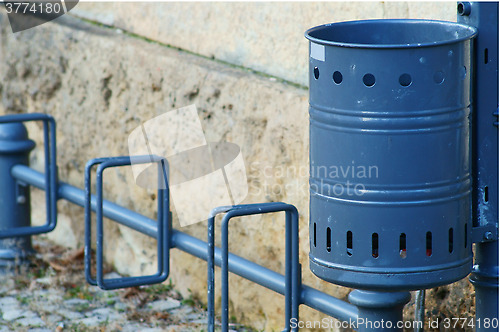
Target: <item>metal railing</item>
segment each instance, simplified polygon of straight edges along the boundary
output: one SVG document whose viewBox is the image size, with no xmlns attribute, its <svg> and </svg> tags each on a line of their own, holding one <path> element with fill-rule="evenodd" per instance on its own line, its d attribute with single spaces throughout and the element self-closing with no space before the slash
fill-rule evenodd
<svg viewBox="0 0 500 332">
<path fill-rule="evenodd" d="M 287 267 L 289 282 L 285 276 L 234 254 L 228 252 L 227 247 L 223 250 L 213 245 L 209 247 L 208 243 L 175 229 L 170 230 L 170 238 L 166 238 L 170 245 L 170 249 L 175 248 L 209 262 L 208 267 L 211 271 L 212 281 L 209 285 L 209 289 L 212 293 L 208 295 L 209 311 L 209 326 L 214 327 L 213 302 L 213 285 L 214 266 L 224 266 L 226 273 L 228 271 L 280 294 L 285 295 L 286 307 L 295 309 L 289 310 L 291 317 L 298 317 L 298 305 L 302 304 L 343 321 L 354 322 L 358 319 L 357 308 L 353 305 L 305 285 L 300 282 L 300 270 L 297 266 L 298 262 L 298 218 L 295 207 L 282 203 L 268 203 L 216 208 L 209 219 L 209 237 L 214 235 L 213 219 L 217 213 L 228 213 L 225 218 L 231 218 L 238 214 L 245 215 L 286 211 L 288 232 L 287 236 L 290 247 L 287 251 L 295 263 L 293 269 Z M 100 210 L 103 216 L 148 236 L 157 239 L 159 230 L 157 221 L 103 199 L 98 199 L 96 195 L 91 195 L 91 199 L 86 199 L 91 193 L 63 182 L 57 182 L 56 200 L 63 199 L 94 212 Z M 46 190 L 46 180 L 43 174 L 25 165 L 15 165 L 11 171 L 12 177 L 39 189 Z M 134 280 L 129 280 L 106 286 L 110 288 L 129 287 L 131 281 L 135 284 Z M 86 253 L 90 252 L 90 228 L 86 226 Z M 92 284 L 98 283 L 86 272 L 87 280 Z M 102 158 L 97 162 L 103 162 L 109 158 Z M 24 115 L 16 115 L 21 121 Z M 124 159 L 117 159 L 118 163 L 123 163 Z M 86 214 L 86 224 L 90 221 Z M 91 263 L 87 259 L 86 267 Z M 92 163 L 87 164 L 89 170 Z M 102 200 L 102 210 L 99 206 Z"/>
</svg>

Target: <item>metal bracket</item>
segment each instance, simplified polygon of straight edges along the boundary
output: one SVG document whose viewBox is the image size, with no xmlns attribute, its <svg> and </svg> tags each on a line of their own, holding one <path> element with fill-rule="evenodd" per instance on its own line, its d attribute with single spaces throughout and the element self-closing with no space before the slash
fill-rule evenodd
<svg viewBox="0 0 500 332">
<path fill-rule="evenodd" d="M 471 136 L 472 144 L 471 150 L 472 154 L 473 202 L 473 225 L 497 225 L 499 216 L 499 203 L 498 152 L 498 110 L 499 106 L 498 95 L 499 84 L 498 79 L 499 58 L 498 39 L 498 2 L 459 2 L 457 21 L 478 28 L 478 34 L 474 44 L 475 55 L 473 99 L 472 126 Z M 460 8 L 469 8 L 465 12 L 461 12 Z"/>
<path fill-rule="evenodd" d="M 472 229 L 472 242 L 475 243 L 480 243 L 497 241 L 499 237 L 498 234 L 498 229 L 496 225 L 488 224 L 489 225 L 474 227 Z"/>
<path fill-rule="evenodd" d="M 170 228 L 169 199 L 169 190 L 166 182 L 164 190 L 160 184 L 163 179 L 166 181 L 168 172 L 168 165 L 165 158 L 150 155 L 146 156 L 133 157 L 134 164 L 158 163 L 158 191 L 157 195 L 158 205 L 157 221 L 158 225 L 157 250 L 158 269 L 156 273 L 152 275 L 136 277 L 128 277 L 108 279 L 104 279 L 103 258 L 103 209 L 104 200 L 103 197 L 103 173 L 106 168 L 131 165 L 131 157 L 127 156 L 123 157 L 99 158 L 90 160 L 86 165 L 85 171 L 85 275 L 88 283 L 92 285 L 98 285 L 101 289 L 108 290 L 160 283 L 166 280 L 169 274 L 169 258 L 170 240 L 171 232 Z M 96 252 L 96 280 L 91 275 L 91 209 L 96 212 L 96 237 L 97 241 Z M 91 195 L 91 167 L 98 164 L 96 179 L 97 190 L 96 195 Z"/>
<path fill-rule="evenodd" d="M 0 117 L 0 123 L 28 122 L 29 121 L 43 121 L 44 135 L 45 169 L 46 199 L 47 223 L 41 226 L 27 227 L 21 227 L 6 229 L 0 231 L 0 239 L 15 237 L 26 236 L 50 232 L 56 227 L 57 221 L 57 176 L 56 153 L 56 124 L 54 119 L 51 115 L 39 113 L 30 113 L 26 114 L 7 115 Z M 27 198 L 20 193 L 24 190 L 28 190 L 27 184 L 22 190 L 23 184 L 18 181 L 16 188 L 17 202 L 23 205 Z"/>
<path fill-rule="evenodd" d="M 20 181 L 16 181 L 16 200 L 18 204 L 25 204 L 27 200 L 26 197 L 29 191 L 29 187 L 27 183 Z"/>
</svg>

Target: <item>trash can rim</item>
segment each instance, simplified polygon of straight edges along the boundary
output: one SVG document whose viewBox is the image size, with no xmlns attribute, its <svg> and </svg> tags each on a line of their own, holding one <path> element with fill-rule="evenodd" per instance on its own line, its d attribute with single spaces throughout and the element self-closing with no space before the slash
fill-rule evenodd
<svg viewBox="0 0 500 332">
<path fill-rule="evenodd" d="M 474 38 L 477 34 L 477 28 L 464 24 L 454 22 L 446 21 L 423 19 L 373 19 L 371 20 L 364 20 L 346 21 L 324 24 L 308 29 L 305 33 L 305 38 L 314 43 L 322 45 L 331 46 L 355 48 L 388 49 L 429 47 L 457 43 Z M 311 34 L 320 30 L 341 27 L 358 25 L 379 25 L 381 24 L 429 24 L 443 27 L 447 26 L 460 27 L 464 33 L 464 36 L 457 38 L 451 38 L 444 40 L 433 42 L 411 43 L 380 44 L 360 43 L 354 43 L 342 41 L 334 41 L 317 38 L 311 35 Z"/>
</svg>

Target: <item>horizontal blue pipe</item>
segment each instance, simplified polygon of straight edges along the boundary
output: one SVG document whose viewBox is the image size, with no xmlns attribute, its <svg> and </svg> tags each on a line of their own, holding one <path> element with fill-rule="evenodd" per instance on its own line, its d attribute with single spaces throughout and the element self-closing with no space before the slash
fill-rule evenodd
<svg viewBox="0 0 500 332">
<path fill-rule="evenodd" d="M 104 216 L 130 228 L 154 238 L 157 238 L 157 225 L 156 221 L 106 200 L 103 203 Z M 40 189 L 45 190 L 45 182 L 43 174 L 34 170 L 27 166 L 21 165 L 17 165 L 12 168 L 11 173 L 14 178 L 21 180 L 31 185 Z M 57 199 L 64 199 L 70 202 L 83 207 L 85 202 L 84 190 L 78 188 L 67 184 L 63 182 L 58 183 Z M 95 212 L 96 208 L 96 197 L 92 194 L 91 205 L 91 210 Z"/>
<path fill-rule="evenodd" d="M 300 303 L 343 321 L 356 321 L 358 317 L 357 308 L 353 305 L 305 285 L 301 285 Z M 233 273 L 283 295 L 285 291 L 285 277 L 278 273 L 238 256 L 230 253 L 229 258 L 229 270 Z M 104 200 L 103 206 L 104 216 L 132 229 L 154 238 L 157 238 L 157 225 L 156 221 L 106 200 Z M 173 230 L 171 245 L 176 248 L 206 261 L 208 256 L 208 247 L 206 242 L 177 230 Z M 45 180 L 43 174 L 23 165 L 17 165 L 12 168 L 11 173 L 13 177 L 45 191 Z M 72 186 L 63 182 L 58 182 L 58 199 L 63 199 L 83 207 L 85 200 L 84 190 Z M 215 246 L 215 265 L 221 266 L 221 249 Z M 93 198 L 91 208 L 95 212 L 95 198 Z"/>
</svg>

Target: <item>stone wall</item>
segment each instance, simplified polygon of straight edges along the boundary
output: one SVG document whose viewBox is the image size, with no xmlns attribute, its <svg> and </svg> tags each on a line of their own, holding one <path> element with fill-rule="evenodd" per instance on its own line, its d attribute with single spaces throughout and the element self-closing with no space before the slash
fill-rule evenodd
<svg viewBox="0 0 500 332">
<path fill-rule="evenodd" d="M 300 253 L 304 283 L 344 299 L 350 290 L 325 283 L 311 274 L 308 262 L 308 202 L 307 183 L 308 153 L 307 42 L 303 36 L 304 30 L 323 23 L 351 19 L 408 17 L 455 20 L 455 3 L 378 2 L 362 3 L 328 3 L 159 3 L 149 4 L 127 3 L 80 3 L 71 14 L 30 30 L 13 34 L 3 12 L 0 16 L 0 114 L 34 112 L 51 113 L 57 120 L 59 179 L 82 189 L 84 164 L 94 157 L 128 155 L 127 140 L 129 133 L 143 122 L 168 111 L 192 104 L 196 104 L 207 142 L 227 141 L 240 145 L 245 162 L 250 192 L 244 203 L 283 201 L 295 205 L 300 213 Z M 284 274 L 284 228 L 281 214 L 246 218 L 230 226 L 230 251 Z M 278 330 L 283 324 L 283 297 L 233 275 L 230 279 L 230 315 L 259 330 Z M 155 243 L 152 239 L 110 221 L 105 221 L 105 257 L 122 274 L 136 275 L 151 273 L 155 268 Z M 129 167 L 106 171 L 105 198 L 152 218 L 156 216 L 156 192 L 137 187 Z M 171 279 L 184 296 L 192 295 L 206 301 L 206 264 L 177 250 L 172 250 Z M 466 280 L 452 286 L 432 290 L 427 310 L 433 315 L 469 316 L 473 298 L 462 295 L 473 292 Z M 59 243 L 73 247 L 83 246 L 83 209 L 60 200 L 58 227 L 49 237 Z M 32 167 L 43 171 L 42 129 L 39 123 L 28 123 L 30 136 L 38 145 L 31 158 Z M 33 224 L 44 223 L 43 192 L 33 189 Z M 186 232 L 201 239 L 206 240 L 206 221 L 182 228 Z M 319 320 L 324 316 L 302 305 L 301 316 L 304 320 Z M 105 27 L 83 21 L 75 16 L 111 26 Z M 174 226 L 180 229 L 173 206 Z"/>
<path fill-rule="evenodd" d="M 74 15 L 131 32 L 145 37 L 207 57 L 216 59 L 264 73 L 279 78 L 307 86 L 308 45 L 303 36 L 306 29 L 322 24 L 348 20 L 402 18 L 420 18 L 456 21 L 456 4 L 452 2 L 386 2 L 382 1 L 358 2 L 335 2 L 303 3 L 299 2 L 285 3 L 244 3 L 240 2 L 228 3 L 126 3 L 111 2 L 101 3 L 81 3 L 72 11 Z"/>
</svg>

